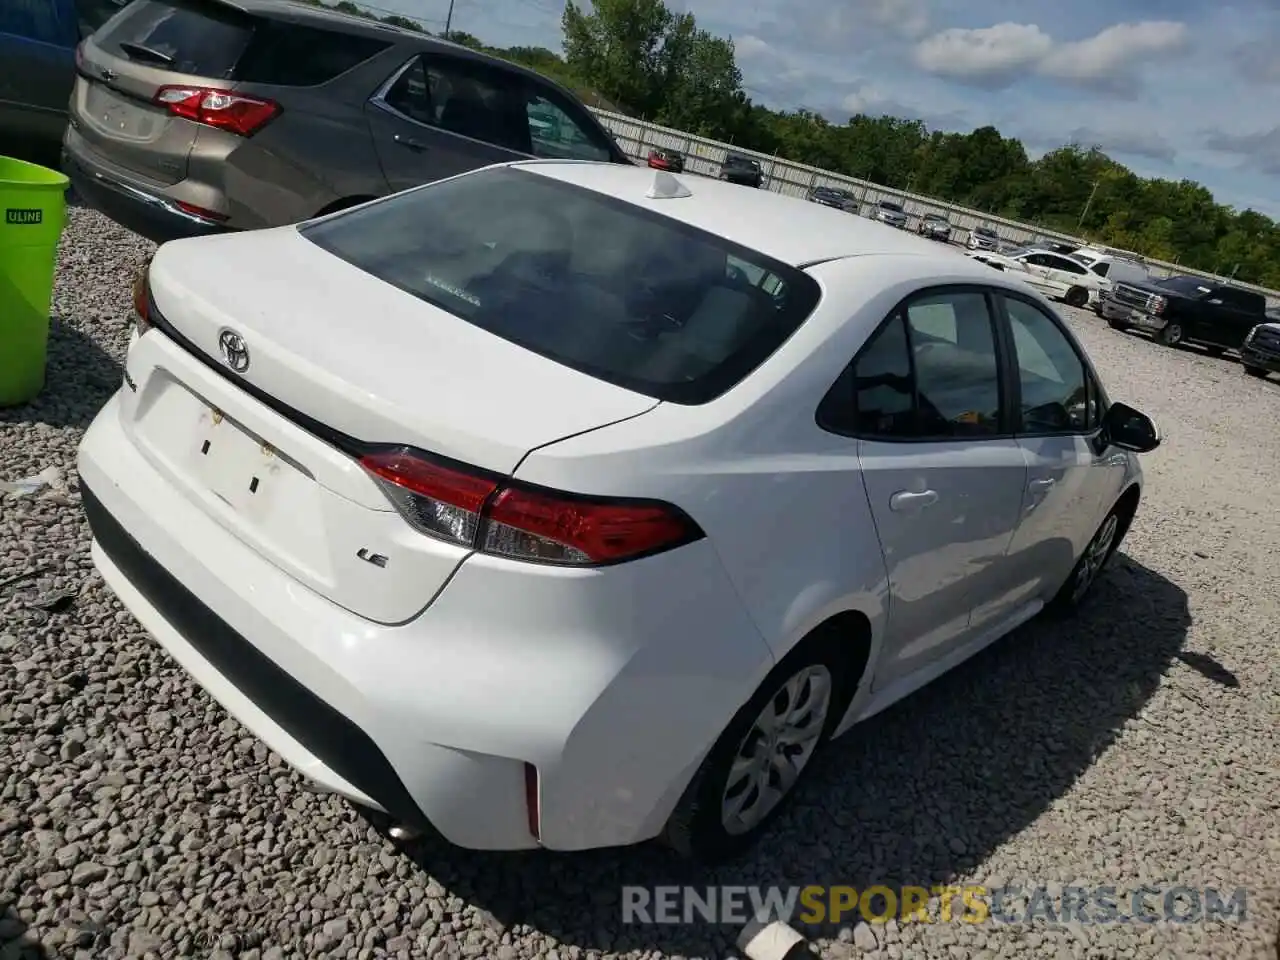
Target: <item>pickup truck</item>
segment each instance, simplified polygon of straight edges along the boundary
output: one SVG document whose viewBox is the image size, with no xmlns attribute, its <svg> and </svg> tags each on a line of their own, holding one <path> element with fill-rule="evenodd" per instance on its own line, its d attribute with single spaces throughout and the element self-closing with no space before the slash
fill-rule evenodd
<svg viewBox="0 0 1280 960">
<path fill-rule="evenodd" d="M 1101 300 L 1100 313 L 1114 330 L 1136 329 L 1149 332 L 1158 342 L 1171 346 L 1186 342 L 1202 345 L 1213 355 L 1220 355 L 1228 349 L 1241 349 L 1246 338 L 1255 326 L 1267 320 L 1265 298 L 1260 294 L 1193 276 L 1175 276 L 1149 282 L 1120 282 L 1104 293 Z"/>
<path fill-rule="evenodd" d="M 0 147 L 18 152 L 57 150 L 68 119 L 68 106 L 76 75 L 75 50 L 78 44 L 127 4 L 127 0 L 0 0 L 0 83 Z"/>
</svg>

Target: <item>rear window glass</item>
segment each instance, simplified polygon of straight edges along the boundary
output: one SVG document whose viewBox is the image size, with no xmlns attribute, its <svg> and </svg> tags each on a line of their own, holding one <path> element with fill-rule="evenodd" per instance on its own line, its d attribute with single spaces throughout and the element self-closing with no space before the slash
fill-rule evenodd
<svg viewBox="0 0 1280 960">
<path fill-rule="evenodd" d="M 108 23 L 94 40 L 108 54 L 152 66 L 208 78 L 229 79 L 236 64 L 248 45 L 252 30 L 252 20 L 226 5 L 188 0 L 137 0 L 119 16 Z"/>
<path fill-rule="evenodd" d="M 470 323 L 574 369 L 654 398 L 685 404 L 708 403 L 747 376 L 793 333 L 817 305 L 820 289 L 809 275 L 764 255 L 627 202 L 523 170 L 501 166 L 420 188 L 300 229 L 305 237 L 345 261 Z"/>
<path fill-rule="evenodd" d="M 883 201 L 878 205 L 883 209 L 894 212 L 902 212 L 903 210 L 902 206 L 896 203 L 885 201 Z"/>
<path fill-rule="evenodd" d="M 373 38 L 308 27 L 297 24 L 263 20 L 255 27 L 252 38 L 234 70 L 235 80 L 252 83 L 289 86 L 315 86 L 330 81 L 389 48 L 391 42 Z"/>
</svg>

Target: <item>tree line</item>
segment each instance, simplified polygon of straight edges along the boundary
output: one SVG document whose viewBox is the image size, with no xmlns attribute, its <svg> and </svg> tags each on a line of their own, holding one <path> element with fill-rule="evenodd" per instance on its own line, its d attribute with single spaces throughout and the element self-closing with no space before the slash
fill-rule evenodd
<svg viewBox="0 0 1280 960">
<path fill-rule="evenodd" d="M 1068 144 L 1031 161 L 1022 143 L 989 125 L 964 133 L 930 130 L 919 120 L 857 114 L 840 124 L 806 109 L 775 111 L 751 100 L 745 91 L 732 40 L 699 28 L 693 14 L 674 12 L 661 0 L 568 0 L 562 17 L 563 55 L 541 47 L 491 48 L 471 34 L 452 31 L 448 39 L 532 68 L 574 90 L 585 102 L 694 134 L 900 190 L 923 195 L 1145 255 L 1280 290 L 1280 224 L 1262 214 L 1217 203 L 1209 189 L 1194 181 L 1140 177 L 1096 146 Z M 392 15 L 379 20 L 427 32 L 410 18 Z M 335 4 L 348 12 L 374 17 L 349 0 Z"/>
</svg>

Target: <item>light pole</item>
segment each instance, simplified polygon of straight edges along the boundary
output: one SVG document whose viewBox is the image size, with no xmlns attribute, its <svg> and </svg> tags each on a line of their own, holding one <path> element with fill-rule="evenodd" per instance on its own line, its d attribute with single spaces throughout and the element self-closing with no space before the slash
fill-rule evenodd
<svg viewBox="0 0 1280 960">
<path fill-rule="evenodd" d="M 1100 179 L 1094 181 L 1092 190 L 1081 214 L 1077 224 L 1077 230 L 1081 229 L 1084 220 L 1088 213 L 1100 184 Z"/>
<path fill-rule="evenodd" d="M 448 41 L 451 31 L 451 23 L 454 6 L 454 0 L 450 0 L 446 20 L 444 38 Z"/>
</svg>

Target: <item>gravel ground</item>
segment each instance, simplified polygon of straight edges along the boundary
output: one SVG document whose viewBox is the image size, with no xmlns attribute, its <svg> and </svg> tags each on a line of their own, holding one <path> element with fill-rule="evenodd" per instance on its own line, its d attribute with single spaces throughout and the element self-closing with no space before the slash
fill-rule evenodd
<svg viewBox="0 0 1280 960">
<path fill-rule="evenodd" d="M 48 389 L 32 407 L 0 413 L 0 479 L 14 480 L 55 464 L 67 471 L 69 490 L 0 501 L 0 579 L 39 570 L 31 579 L 0 587 L 0 936 L 0 956 L 281 958 L 297 957 L 723 957 L 731 950 L 730 928 L 621 924 L 619 884 L 933 884 L 961 882 L 1108 885 L 1126 891 L 1144 883 L 1249 889 L 1245 922 L 1084 925 L 910 924 L 810 930 L 822 957 L 1275 957 L 1280 886 L 1280 644 L 1276 626 L 1280 533 L 1274 478 L 1280 474 L 1280 382 L 1247 379 L 1235 363 L 1113 332 L 1090 314 L 1070 317 L 1115 394 L 1159 418 L 1167 444 L 1146 460 L 1150 493 L 1090 615 L 1071 625 L 1031 624 L 831 749 L 791 811 L 746 864 L 698 875 L 647 849 L 568 857 L 478 855 L 429 846 L 401 853 L 344 802 L 314 793 L 204 695 L 146 637 L 93 573 L 75 493 L 74 454 L 80 432 L 117 384 L 128 324 L 128 279 L 147 245 L 92 213 L 74 209 L 62 253 Z"/>
</svg>

